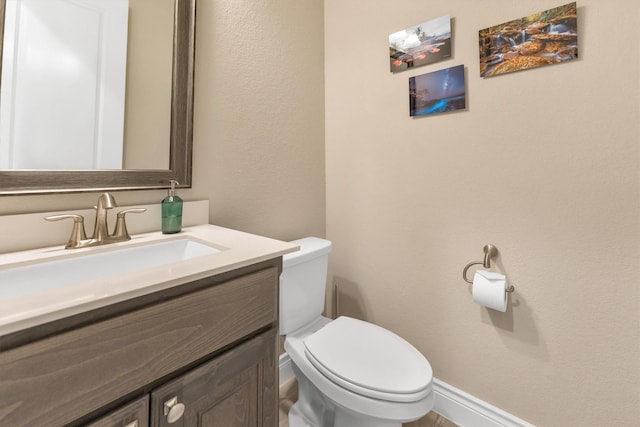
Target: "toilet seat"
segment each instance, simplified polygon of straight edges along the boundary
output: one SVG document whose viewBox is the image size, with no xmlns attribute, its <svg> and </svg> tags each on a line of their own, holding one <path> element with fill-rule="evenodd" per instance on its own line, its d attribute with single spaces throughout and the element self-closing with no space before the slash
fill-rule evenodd
<svg viewBox="0 0 640 427">
<path fill-rule="evenodd" d="M 304 352 L 311 364 L 327 378 L 346 389 L 364 396 L 394 402 L 415 402 L 430 394 L 433 375 L 431 368 L 426 358 L 404 339 L 381 327 L 349 317 L 339 317 L 316 332 L 304 338 Z"/>
</svg>

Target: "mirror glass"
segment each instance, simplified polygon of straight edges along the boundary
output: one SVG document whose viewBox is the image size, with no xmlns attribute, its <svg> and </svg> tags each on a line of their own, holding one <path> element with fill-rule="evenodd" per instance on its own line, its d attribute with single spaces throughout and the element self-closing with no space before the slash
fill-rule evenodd
<svg viewBox="0 0 640 427">
<path fill-rule="evenodd" d="M 112 189 L 166 188 L 170 179 L 177 179 L 182 187 L 190 186 L 195 0 L 0 0 L 0 10 L 4 17 L 2 28 L 2 62 L 0 86 L 0 194 L 14 194 L 89 191 Z"/>
</svg>

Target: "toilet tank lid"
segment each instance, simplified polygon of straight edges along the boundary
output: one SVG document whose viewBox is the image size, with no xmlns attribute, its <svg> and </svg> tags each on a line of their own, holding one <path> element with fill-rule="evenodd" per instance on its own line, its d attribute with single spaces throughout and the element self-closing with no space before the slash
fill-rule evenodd
<svg viewBox="0 0 640 427">
<path fill-rule="evenodd" d="M 329 253 L 331 250 L 331 242 L 327 240 L 315 237 L 307 237 L 289 242 L 299 246 L 300 249 L 296 252 L 290 253 L 283 256 L 283 268 L 289 267 Z"/>
</svg>

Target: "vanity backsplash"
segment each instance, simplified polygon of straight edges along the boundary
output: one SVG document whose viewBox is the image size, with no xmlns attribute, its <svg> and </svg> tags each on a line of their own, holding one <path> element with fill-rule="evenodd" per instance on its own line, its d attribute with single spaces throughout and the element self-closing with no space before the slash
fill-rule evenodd
<svg viewBox="0 0 640 427">
<path fill-rule="evenodd" d="M 12 252 L 59 245 L 63 246 L 68 241 L 72 223 L 65 221 L 53 223 L 45 221 L 43 217 L 61 214 L 76 214 L 84 216 L 85 222 L 90 228 L 95 218 L 95 209 L 88 207 L 87 209 L 10 215 L 0 216 L 0 228 L 2 237 L 0 241 L 0 254 Z M 144 208 L 148 210 L 144 213 L 137 215 L 131 215 L 127 217 L 127 226 L 130 234 L 146 233 L 161 230 L 161 204 L 154 204 L 127 206 L 119 206 L 109 212 L 108 223 L 111 228 L 115 225 L 117 212 L 125 209 L 136 208 Z M 184 202 L 183 223 L 185 227 L 209 223 L 209 201 L 205 200 Z"/>
</svg>

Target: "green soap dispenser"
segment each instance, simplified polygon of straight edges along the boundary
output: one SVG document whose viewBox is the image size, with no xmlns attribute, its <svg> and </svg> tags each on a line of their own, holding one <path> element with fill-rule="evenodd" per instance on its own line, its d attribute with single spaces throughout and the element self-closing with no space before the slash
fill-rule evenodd
<svg viewBox="0 0 640 427">
<path fill-rule="evenodd" d="M 182 224 L 182 218 L 183 200 L 179 197 L 175 195 L 175 186 L 179 183 L 175 180 L 170 180 L 171 187 L 168 192 L 168 196 L 162 201 L 162 234 L 169 234 L 181 232 Z"/>
</svg>

